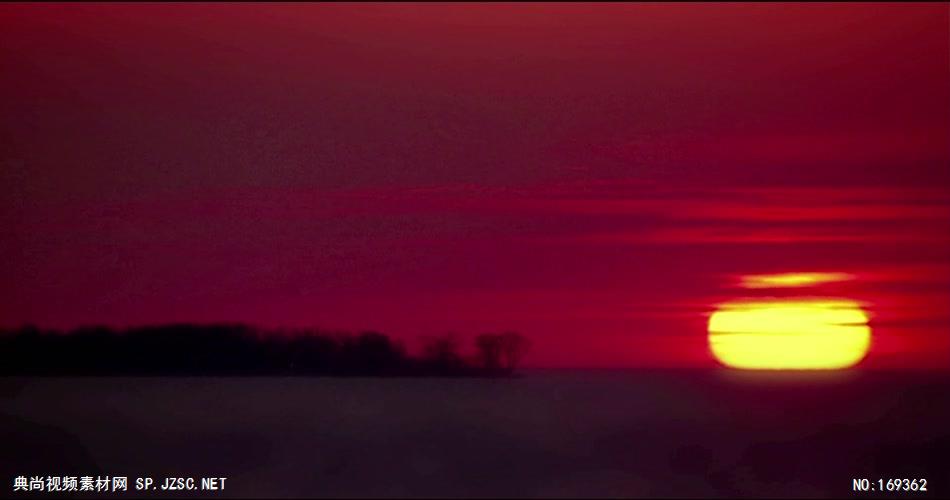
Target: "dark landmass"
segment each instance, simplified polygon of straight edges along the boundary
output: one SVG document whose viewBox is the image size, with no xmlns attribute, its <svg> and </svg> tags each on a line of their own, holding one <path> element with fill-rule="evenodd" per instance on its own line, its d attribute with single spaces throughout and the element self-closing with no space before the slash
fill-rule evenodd
<svg viewBox="0 0 950 500">
<path fill-rule="evenodd" d="M 862 371 L 813 373 L 741 373 L 714 368 L 709 370 L 526 370 L 515 379 L 479 377 L 0 377 L 0 473 L 10 487 L 15 476 L 127 476 L 132 486 L 136 477 L 229 477 L 224 491 L 132 491 L 97 495 L 101 498 L 381 498 L 946 498 L 950 453 L 950 379 L 946 374 Z M 927 491 L 853 490 L 855 478 L 874 482 L 901 478 L 927 480 Z M 30 492 L 19 496 L 37 498 L 54 494 Z"/>
<path fill-rule="evenodd" d="M 458 341 L 450 335 L 429 339 L 418 356 L 410 355 L 403 345 L 378 332 L 347 333 L 327 332 L 311 329 L 287 330 L 267 330 L 239 324 L 194 325 L 190 323 L 117 329 L 106 327 L 84 327 L 69 331 L 44 330 L 31 326 L 0 332 L 0 375 L 48 375 L 63 376 L 86 375 L 244 375 L 397 376 L 505 376 L 513 374 L 528 345 L 525 338 L 515 333 L 485 334 L 475 337 L 476 356 L 468 357 L 461 355 Z"/>
</svg>

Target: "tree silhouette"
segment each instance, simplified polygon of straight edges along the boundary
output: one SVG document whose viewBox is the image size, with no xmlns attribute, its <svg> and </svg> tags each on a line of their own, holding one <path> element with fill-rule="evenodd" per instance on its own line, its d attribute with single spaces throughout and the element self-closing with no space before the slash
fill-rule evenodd
<svg viewBox="0 0 950 500">
<path fill-rule="evenodd" d="M 507 373 L 512 373 L 518 366 L 530 347 L 530 343 L 528 339 L 518 333 L 512 332 L 506 332 L 500 335 L 501 341 L 501 363 L 503 370 Z"/>
<path fill-rule="evenodd" d="M 424 342 L 422 352 L 423 361 L 430 366 L 438 370 L 449 373 L 457 373 L 462 371 L 466 367 L 461 355 L 459 353 L 459 342 L 455 335 L 451 334 L 442 335 L 442 336 L 426 339 Z"/>
<path fill-rule="evenodd" d="M 514 371 L 527 348 L 527 340 L 513 333 L 483 335 L 476 338 L 477 362 L 468 361 L 460 354 L 458 339 L 452 334 L 426 340 L 420 357 L 410 356 L 401 344 L 378 332 L 332 333 L 311 329 L 289 330 L 263 330 L 240 324 L 170 324 L 116 330 L 103 326 L 83 327 L 64 332 L 27 326 L 11 331 L 0 330 L 0 375 L 318 375 L 341 376 L 471 376 L 508 374 Z"/>
<path fill-rule="evenodd" d="M 528 350 L 530 344 L 526 338 L 514 332 L 506 332 L 498 334 L 482 334 L 476 337 L 475 342 L 480 366 L 490 373 L 503 373 L 510 374 L 515 370 Z"/>
<path fill-rule="evenodd" d="M 481 334 L 476 337 L 475 344 L 477 351 L 477 357 L 481 367 L 490 372 L 496 372 L 501 369 L 503 340 L 500 334 Z"/>
</svg>

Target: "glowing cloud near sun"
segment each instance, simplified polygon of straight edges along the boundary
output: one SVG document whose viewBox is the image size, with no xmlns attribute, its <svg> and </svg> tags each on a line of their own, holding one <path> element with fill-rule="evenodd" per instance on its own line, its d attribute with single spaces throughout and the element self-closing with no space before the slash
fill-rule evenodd
<svg viewBox="0 0 950 500">
<path fill-rule="evenodd" d="M 871 334 L 867 314 L 857 302 L 845 299 L 748 299 L 723 304 L 709 317 L 708 330 L 709 346 L 715 358 L 728 367 L 746 369 L 840 369 L 855 365 L 865 356 L 870 346 Z"/>
<path fill-rule="evenodd" d="M 772 274 L 748 275 L 740 277 L 740 286 L 744 288 L 756 289 L 757 288 L 778 288 L 807 287 L 830 283 L 848 281 L 854 278 L 851 274 L 838 272 L 810 272 L 806 273 L 788 273 Z"/>
</svg>

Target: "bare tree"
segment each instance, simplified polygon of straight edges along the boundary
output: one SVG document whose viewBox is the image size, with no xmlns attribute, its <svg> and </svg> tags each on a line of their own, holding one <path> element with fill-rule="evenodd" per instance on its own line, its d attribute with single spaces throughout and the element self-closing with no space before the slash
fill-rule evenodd
<svg viewBox="0 0 950 500">
<path fill-rule="evenodd" d="M 490 372 L 496 372 L 500 370 L 502 362 L 503 337 L 498 334 L 481 334 L 476 337 L 475 342 L 479 361 L 484 369 Z"/>
<path fill-rule="evenodd" d="M 508 373 L 512 373 L 520 363 L 530 346 L 530 342 L 526 337 L 514 332 L 505 332 L 500 335 L 501 339 L 501 361 L 503 369 Z"/>
<path fill-rule="evenodd" d="M 482 367 L 490 372 L 513 373 L 530 347 L 530 343 L 526 337 L 514 332 L 505 332 L 498 334 L 483 334 L 476 337 L 475 344 L 478 354 L 479 361 Z"/>
<path fill-rule="evenodd" d="M 423 348 L 423 359 L 428 362 L 444 370 L 451 370 L 460 368 L 463 364 L 462 356 L 459 353 L 458 340 L 454 335 L 449 334 L 437 337 L 426 339 Z"/>
</svg>

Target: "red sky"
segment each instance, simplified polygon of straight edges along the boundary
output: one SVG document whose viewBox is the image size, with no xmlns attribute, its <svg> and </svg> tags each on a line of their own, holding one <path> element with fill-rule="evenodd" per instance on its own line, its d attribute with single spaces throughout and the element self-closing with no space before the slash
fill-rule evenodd
<svg viewBox="0 0 950 500">
<path fill-rule="evenodd" d="M 247 321 L 255 324 L 381 330 L 414 344 L 422 337 L 452 330 L 462 335 L 513 328 L 535 340 L 530 363 L 541 366 L 711 366 L 705 343 L 705 316 L 716 302 L 750 294 L 734 285 L 742 274 L 796 271 L 850 272 L 858 279 L 809 293 L 855 298 L 866 302 L 875 332 L 869 367 L 950 367 L 950 8 L 945 4 L 782 4 L 438 5 L 0 5 L 0 228 L 0 325 L 29 323 L 64 328 L 90 323 L 124 325 L 178 321 Z"/>
</svg>

